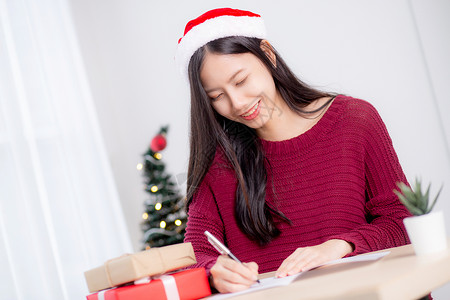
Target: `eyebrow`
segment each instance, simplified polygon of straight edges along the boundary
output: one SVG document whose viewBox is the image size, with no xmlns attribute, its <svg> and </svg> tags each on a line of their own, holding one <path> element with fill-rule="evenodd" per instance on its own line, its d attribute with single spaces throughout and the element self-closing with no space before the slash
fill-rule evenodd
<svg viewBox="0 0 450 300">
<path fill-rule="evenodd" d="M 237 71 L 229 78 L 228 83 L 230 83 L 237 75 L 243 71 L 244 71 L 243 67 L 242 69 L 240 69 Z M 212 88 L 214 89 L 210 89 L 206 90 L 205 88 L 205 92 L 208 93 L 209 93 L 218 89 L 219 88 Z"/>
</svg>

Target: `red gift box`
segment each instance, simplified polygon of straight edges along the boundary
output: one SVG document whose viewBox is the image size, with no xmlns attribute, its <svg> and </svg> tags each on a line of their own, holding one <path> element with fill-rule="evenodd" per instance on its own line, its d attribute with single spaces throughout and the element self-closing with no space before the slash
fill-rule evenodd
<svg viewBox="0 0 450 300">
<path fill-rule="evenodd" d="M 157 279 L 153 279 L 148 283 L 135 285 L 131 285 L 109 289 L 86 296 L 88 300 L 161 300 L 166 300 L 179 299 L 183 300 L 198 299 L 210 295 L 211 293 L 205 269 L 203 268 L 195 268 L 168 275 L 164 275 Z"/>
</svg>

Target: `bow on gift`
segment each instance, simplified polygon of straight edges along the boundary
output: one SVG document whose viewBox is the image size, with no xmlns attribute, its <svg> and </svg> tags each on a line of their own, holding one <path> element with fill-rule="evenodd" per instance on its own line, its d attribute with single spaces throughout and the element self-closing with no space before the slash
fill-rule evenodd
<svg viewBox="0 0 450 300">
<path fill-rule="evenodd" d="M 144 284 L 150 283 L 153 280 L 161 280 L 163 284 L 167 299 L 168 300 L 180 300 L 180 296 L 179 295 L 178 290 L 175 279 L 173 276 L 169 275 L 161 275 L 159 276 L 151 277 L 149 276 L 139 279 L 135 281 L 134 282 L 135 285 Z"/>
</svg>

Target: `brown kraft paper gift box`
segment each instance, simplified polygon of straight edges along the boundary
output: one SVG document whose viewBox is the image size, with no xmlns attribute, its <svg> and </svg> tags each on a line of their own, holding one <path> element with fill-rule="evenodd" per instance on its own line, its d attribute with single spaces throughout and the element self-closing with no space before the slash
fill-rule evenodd
<svg viewBox="0 0 450 300">
<path fill-rule="evenodd" d="M 162 247 L 151 249 L 133 254 L 128 254 L 109 260 L 102 266 L 89 270 L 84 273 L 88 287 L 90 293 L 130 282 L 143 277 L 156 275 L 179 269 L 196 263 L 196 258 L 191 243 L 181 243 Z"/>
</svg>

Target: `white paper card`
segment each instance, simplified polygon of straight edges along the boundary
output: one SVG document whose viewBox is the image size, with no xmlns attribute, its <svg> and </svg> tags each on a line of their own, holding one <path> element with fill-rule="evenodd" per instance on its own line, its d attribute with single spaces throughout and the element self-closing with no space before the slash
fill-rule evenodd
<svg viewBox="0 0 450 300">
<path fill-rule="evenodd" d="M 273 277 L 262 279 L 260 280 L 260 284 L 256 283 L 246 290 L 240 292 L 224 294 L 217 294 L 207 298 L 216 300 L 221 299 L 225 299 L 239 295 L 253 292 L 261 290 L 280 286 L 284 286 L 288 285 L 293 281 L 300 276 L 306 272 L 302 272 L 300 273 L 282 278 L 277 278 Z M 385 252 L 366 254 L 359 255 L 340 259 L 331 261 L 323 264 L 320 266 L 335 264 L 340 264 L 344 263 L 357 262 L 372 261 L 377 260 L 385 256 L 391 252 L 386 250 Z"/>
</svg>

